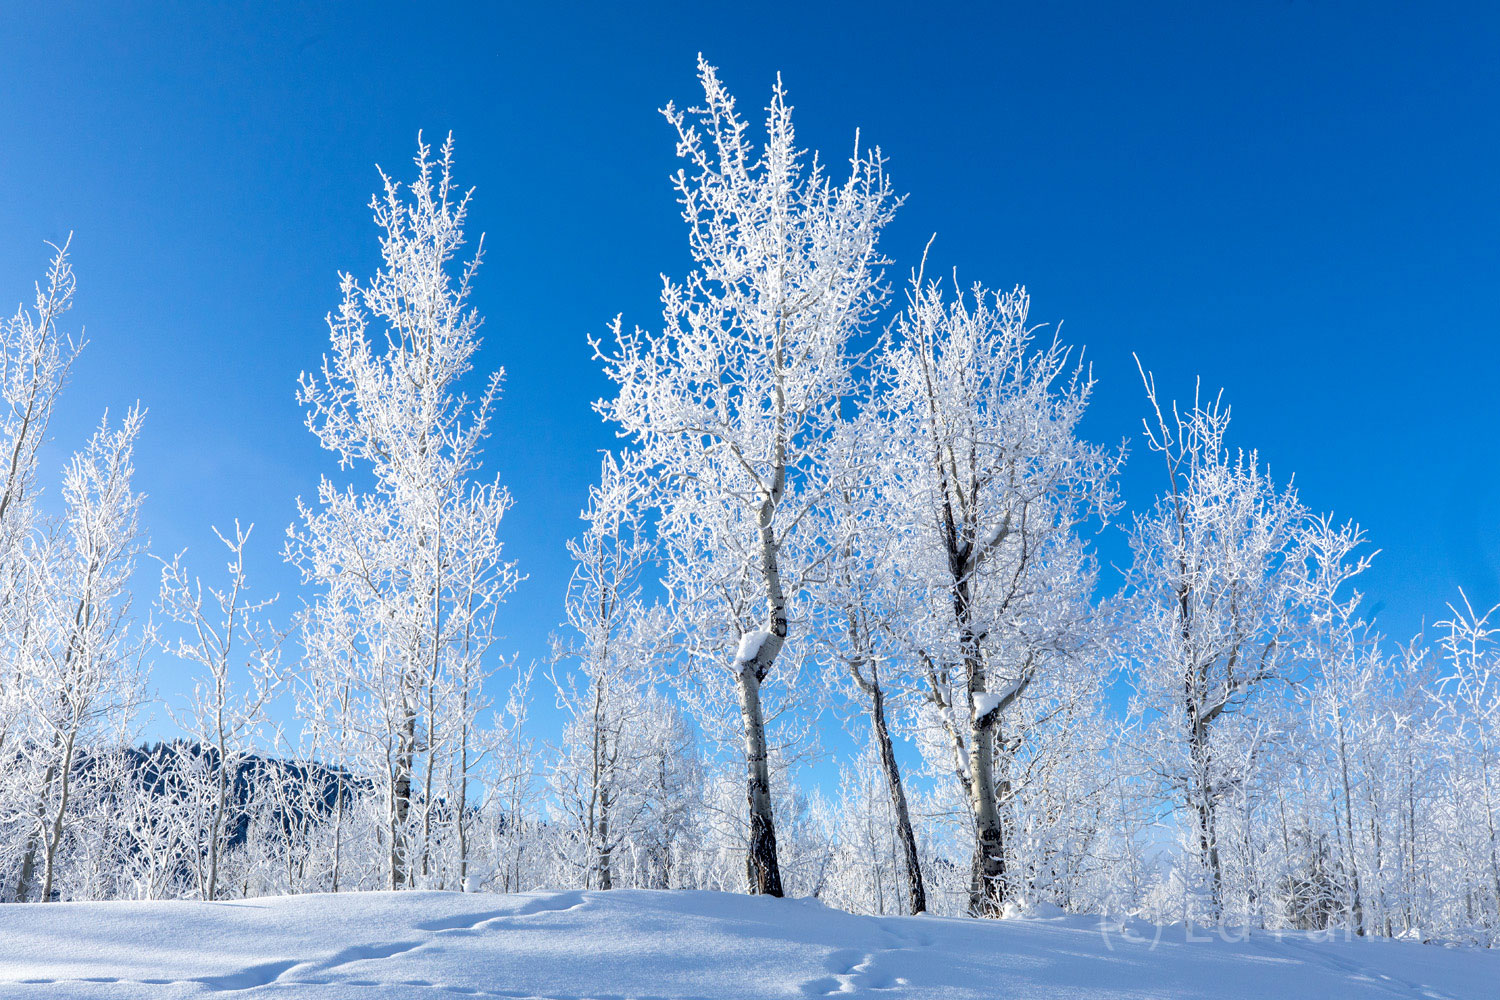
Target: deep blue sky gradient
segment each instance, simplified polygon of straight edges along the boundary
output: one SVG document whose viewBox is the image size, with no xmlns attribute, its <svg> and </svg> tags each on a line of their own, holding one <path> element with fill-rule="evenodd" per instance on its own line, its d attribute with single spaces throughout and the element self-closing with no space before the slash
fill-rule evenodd
<svg viewBox="0 0 1500 1000">
<path fill-rule="evenodd" d="M 80 322 L 91 337 L 55 426 L 54 469 L 106 408 L 142 400 L 151 410 L 137 462 L 154 549 L 219 562 L 209 524 L 257 523 L 253 570 L 263 590 L 294 590 L 278 554 L 283 531 L 330 462 L 303 428 L 292 390 L 299 371 L 318 364 L 341 268 L 368 275 L 377 257 L 367 204 L 379 163 L 405 177 L 417 133 L 457 135 L 460 181 L 478 187 L 471 225 L 490 247 L 476 300 L 489 319 L 482 364 L 510 372 L 491 455 L 517 499 L 506 535 L 528 578 L 506 611 L 507 649 L 539 658 L 558 619 L 569 566 L 563 548 L 610 434 L 588 405 L 608 389 L 584 342 L 615 314 L 652 326 L 660 273 L 686 270 L 685 234 L 666 178 L 675 167 L 672 133 L 655 109 L 695 98 L 694 55 L 703 50 L 752 113 L 782 71 L 805 143 L 841 161 L 856 129 L 889 155 L 893 179 L 911 197 L 884 239 L 899 282 L 935 231 L 935 265 L 993 285 L 1028 284 L 1037 320 L 1065 320 L 1065 337 L 1086 346 L 1100 383 L 1087 432 L 1137 444 L 1123 482 L 1128 501 L 1143 506 L 1160 486 L 1161 468 L 1138 448 L 1145 405 L 1130 352 L 1139 352 L 1165 392 L 1190 396 L 1196 375 L 1234 404 L 1235 442 L 1254 447 L 1316 507 L 1360 520 L 1383 553 L 1363 583 L 1388 633 L 1404 639 L 1466 586 L 1476 603 L 1500 601 L 1500 404 L 1495 382 L 1500 353 L 1500 21 L 1492 4 L 724 4 L 548 6 L 329 3 L 135 5 L 6 3 L 0 21 L 0 299 L 17 302 L 44 266 L 47 241 L 74 231 Z M 181 675 L 162 657 L 156 683 L 170 692 Z M 1111 560 L 1124 552 L 1113 530 L 1101 545 Z"/>
</svg>

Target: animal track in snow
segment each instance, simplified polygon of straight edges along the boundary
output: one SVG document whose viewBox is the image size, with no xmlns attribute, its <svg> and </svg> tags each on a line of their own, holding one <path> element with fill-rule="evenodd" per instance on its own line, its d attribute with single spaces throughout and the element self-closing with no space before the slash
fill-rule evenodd
<svg viewBox="0 0 1500 1000">
<path fill-rule="evenodd" d="M 880 968 L 883 952 L 863 952 L 852 949 L 838 949 L 825 956 L 822 967 L 832 975 L 814 978 L 802 984 L 801 991 L 806 996 L 827 996 L 865 991 L 889 990 L 903 984 L 903 980 Z"/>
</svg>

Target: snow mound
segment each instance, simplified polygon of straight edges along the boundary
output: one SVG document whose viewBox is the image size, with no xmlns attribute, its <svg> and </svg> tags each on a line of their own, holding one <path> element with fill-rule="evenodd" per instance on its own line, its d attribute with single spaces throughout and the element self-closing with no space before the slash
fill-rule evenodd
<svg viewBox="0 0 1500 1000">
<path fill-rule="evenodd" d="M 1066 912 L 1060 907 L 1053 903 L 1045 901 L 1026 902 L 1007 902 L 1003 909 L 1003 916 L 1007 919 L 1023 918 L 1038 919 L 1055 919 L 1067 916 Z"/>
<path fill-rule="evenodd" d="M 771 631 L 762 628 L 746 633 L 741 637 L 732 667 L 738 669 L 755 660 L 765 643 L 771 637 Z"/>
<path fill-rule="evenodd" d="M 995 693 L 987 692 L 977 692 L 973 695 L 975 716 L 980 718 L 994 711 L 1001 704 L 1001 696 Z"/>
<path fill-rule="evenodd" d="M 835 996 L 969 1000 L 1006 997 L 1089 998 L 1315 998 L 1412 997 L 1446 1000 L 1493 997 L 1500 974 L 1500 954 L 1399 942 L 1320 940 L 1308 935 L 1219 935 L 1070 916 L 999 921 L 856 916 L 810 902 L 712 893 L 616 890 L 504 896 L 429 892 L 310 895 L 221 903 L 121 902 L 0 905 L 0 997 L 93 1000 L 208 997 L 227 992 L 289 1000 L 369 1000 L 465 996 L 570 1000 L 614 998 L 733 1000 Z"/>
</svg>

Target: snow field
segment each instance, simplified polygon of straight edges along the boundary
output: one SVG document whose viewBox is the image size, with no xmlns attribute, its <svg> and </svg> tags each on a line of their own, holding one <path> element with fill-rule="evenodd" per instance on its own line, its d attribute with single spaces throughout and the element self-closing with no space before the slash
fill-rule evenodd
<svg viewBox="0 0 1500 1000">
<path fill-rule="evenodd" d="M 1102 926 L 1097 917 L 1056 917 L 998 920 L 856 916 L 807 900 L 783 900 L 716 893 L 621 891 L 507 895 L 418 892 L 309 895 L 226 902 L 92 902 L 0 907 L 0 998 L 114 1000 L 232 995 L 315 1000 L 369 1000 L 466 996 L 537 1000 L 760 1000 L 825 996 L 846 997 L 1061 1000 L 1147 998 L 1234 1000 L 1261 998 L 1479 1000 L 1500 995 L 1500 954 L 1399 942 L 1319 940 L 1307 934 L 1223 935 L 1135 924 Z"/>
</svg>

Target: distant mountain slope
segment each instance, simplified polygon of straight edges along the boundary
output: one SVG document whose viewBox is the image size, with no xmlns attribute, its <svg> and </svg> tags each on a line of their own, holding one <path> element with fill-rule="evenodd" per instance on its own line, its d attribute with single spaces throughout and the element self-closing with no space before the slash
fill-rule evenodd
<svg viewBox="0 0 1500 1000">
<path fill-rule="evenodd" d="M 371 783 L 342 769 L 315 763 L 251 753 L 237 759 L 232 766 L 228 811 L 229 843 L 232 848 L 244 842 L 253 797 L 271 788 L 280 793 L 273 808 L 279 813 L 307 807 L 322 817 L 331 814 L 341 790 L 346 798 L 366 792 Z M 121 763 L 148 794 L 164 798 L 187 777 L 184 771 L 196 765 L 208 768 L 218 761 L 215 749 L 190 741 L 178 740 L 80 755 L 77 767 L 81 773 L 105 763 Z"/>
<path fill-rule="evenodd" d="M 7 998 L 180 998 L 234 995 L 309 1000 L 368 1000 L 467 996 L 561 1000 L 626 997 L 722 1000 L 840 996 L 974 1000 L 981 998 L 1203 998 L 1207 1000 L 1402 998 L 1477 1000 L 1498 996 L 1500 954 L 1386 941 L 1318 941 L 1304 934 L 1190 941 L 1182 928 L 1102 931 L 1093 918 L 998 920 L 856 916 L 808 901 L 707 893 L 622 890 L 503 896 L 425 892 L 312 895 L 220 903 L 154 902 L 32 904 L 0 907 L 0 996 Z"/>
</svg>

